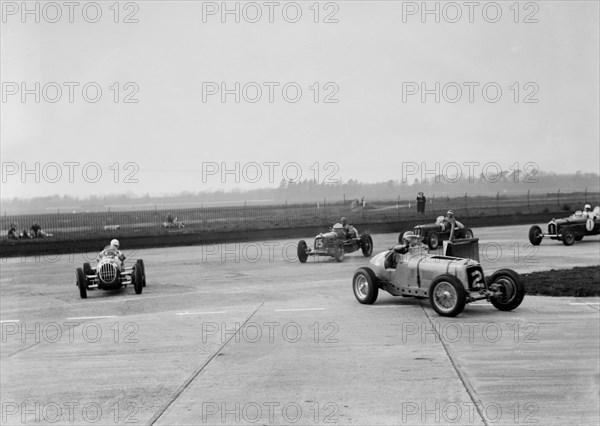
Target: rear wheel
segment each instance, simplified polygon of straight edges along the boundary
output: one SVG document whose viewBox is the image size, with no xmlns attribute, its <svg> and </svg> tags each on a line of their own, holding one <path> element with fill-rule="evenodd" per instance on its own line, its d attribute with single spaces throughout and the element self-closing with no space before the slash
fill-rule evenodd
<svg viewBox="0 0 600 426">
<path fill-rule="evenodd" d="M 576 243 L 577 242 L 581 241 L 584 237 L 584 235 L 579 235 L 581 236 L 576 236 L 575 239 Z"/>
<path fill-rule="evenodd" d="M 363 234 L 361 237 L 361 246 L 362 252 L 365 257 L 367 257 L 371 256 L 373 249 L 373 244 L 372 237 L 368 234 Z"/>
<path fill-rule="evenodd" d="M 405 233 L 401 232 L 400 231 L 398 238 L 398 243 L 401 244 L 403 239 L 403 234 Z"/>
<path fill-rule="evenodd" d="M 297 255 L 300 262 L 301 263 L 306 263 L 308 257 L 307 250 L 308 248 L 306 243 L 304 240 L 300 240 L 297 247 Z"/>
<path fill-rule="evenodd" d="M 136 264 L 134 267 L 132 276 L 134 287 L 135 293 L 137 294 L 141 294 L 143 289 L 143 277 L 142 268 L 138 265 L 140 264 Z"/>
<path fill-rule="evenodd" d="M 532 245 L 536 246 L 540 244 L 543 238 L 543 234 L 541 229 L 540 227 L 536 225 L 537 226 L 532 226 L 529 231 L 529 240 Z"/>
<path fill-rule="evenodd" d="M 563 229 L 562 236 L 562 241 L 565 246 L 572 246 L 575 241 L 575 236 L 574 232 L 571 227 L 567 227 Z"/>
<path fill-rule="evenodd" d="M 497 296 L 490 297 L 490 302 L 498 309 L 502 311 L 511 311 L 520 305 L 523 300 L 525 293 L 525 288 L 519 276 L 515 271 L 508 269 L 503 269 L 496 272 L 490 277 L 488 286 L 501 293 Z"/>
<path fill-rule="evenodd" d="M 334 253 L 334 257 L 337 262 L 342 262 L 344 257 L 344 248 L 342 244 L 340 242 L 340 244 L 336 246 Z"/>
<path fill-rule="evenodd" d="M 436 250 L 439 246 L 439 237 L 437 233 L 433 232 L 430 232 L 428 236 L 428 245 L 429 249 L 434 250 Z"/>
<path fill-rule="evenodd" d="M 361 304 L 373 304 L 376 300 L 378 296 L 378 285 L 376 276 L 370 268 L 359 268 L 354 275 L 352 284 L 353 286 L 353 291 L 356 298 Z"/>
<path fill-rule="evenodd" d="M 83 271 L 82 268 L 76 268 L 76 281 L 77 285 L 79 288 L 80 296 L 82 299 L 87 298 L 87 288 L 85 276 Z"/>
<path fill-rule="evenodd" d="M 466 303 L 466 294 L 462 283 L 454 276 L 447 274 L 443 274 L 438 277 L 431 283 L 429 291 L 429 298 L 432 306 L 437 313 L 442 316 L 454 317 L 462 312 Z"/>
</svg>

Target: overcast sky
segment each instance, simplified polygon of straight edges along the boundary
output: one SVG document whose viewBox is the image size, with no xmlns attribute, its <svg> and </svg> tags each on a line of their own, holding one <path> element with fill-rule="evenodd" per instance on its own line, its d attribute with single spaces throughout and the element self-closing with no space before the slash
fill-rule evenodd
<svg viewBox="0 0 600 426">
<path fill-rule="evenodd" d="M 513 2 L 498 2 L 502 15 L 496 19 L 497 9 L 483 1 L 472 11 L 460 1 L 461 10 L 431 1 L 426 4 L 441 11 L 439 24 L 434 14 L 421 15 L 422 2 L 362 1 L 320 2 L 318 18 L 312 2 L 298 2 L 303 15 L 294 24 L 297 8 L 288 2 L 274 2 L 271 24 L 267 5 L 239 3 L 240 24 L 233 14 L 221 16 L 221 2 L 121 2 L 118 18 L 110 2 L 99 2 L 103 15 L 93 24 L 97 11 L 81 2 L 73 11 L 73 23 L 69 23 L 69 9 L 40 8 L 40 23 L 34 14 L 22 15 L 21 2 L 3 2 L 1 54 L 2 101 L 1 105 L 2 198 L 63 194 L 78 195 L 126 192 L 160 194 L 170 192 L 261 187 L 297 176 L 298 166 L 283 168 L 290 162 L 298 163 L 303 178 L 358 180 L 368 182 L 403 179 L 402 169 L 420 177 L 421 168 L 443 171 L 446 163 L 476 162 L 481 165 L 464 166 L 461 173 L 480 172 L 487 162 L 495 162 L 504 170 L 526 166 L 552 172 L 599 172 L 599 3 L 594 1 L 562 1 L 521 2 L 517 12 Z M 235 82 L 240 82 L 239 104 L 231 93 L 221 102 L 221 83 L 235 92 Z M 240 162 L 239 173 L 222 174 L 222 163 L 231 170 Z M 23 165 L 33 171 L 39 161 L 38 172 L 22 175 Z M 431 92 L 421 99 L 422 82 Z M 257 11 L 258 5 L 263 16 L 254 24 Z M 23 100 L 22 88 L 33 90 Z M 73 102 L 69 102 L 69 83 L 73 89 Z M 102 175 L 95 184 L 97 169 L 98 163 Z M 103 91 L 94 103 L 97 86 Z M 273 88 L 273 102 L 269 102 L 269 87 Z M 84 85 L 88 87 L 86 100 L 81 92 Z M 36 104 L 36 82 L 41 83 Z M 256 86 L 263 90 L 258 100 Z M 435 102 L 437 81 L 439 102 Z M 227 3 L 234 10 L 236 2 Z"/>
</svg>

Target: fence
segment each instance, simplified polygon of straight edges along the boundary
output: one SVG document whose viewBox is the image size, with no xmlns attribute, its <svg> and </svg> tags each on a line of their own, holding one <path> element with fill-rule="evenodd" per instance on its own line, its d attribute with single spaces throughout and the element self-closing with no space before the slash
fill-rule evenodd
<svg viewBox="0 0 600 426">
<path fill-rule="evenodd" d="M 598 205 L 598 194 L 583 192 L 562 194 L 560 190 L 553 194 L 526 194 L 515 196 L 503 196 L 499 193 L 492 197 L 479 196 L 445 197 L 428 196 L 425 216 L 417 213 L 415 200 L 397 200 L 356 202 L 321 202 L 298 204 L 285 204 L 265 206 L 250 206 L 191 208 L 166 210 L 87 212 L 29 215 L 1 216 L 0 229 L 3 244 L 7 241 L 7 232 L 11 223 L 16 223 L 18 232 L 28 230 L 33 222 L 39 223 L 44 231 L 52 234 L 52 240 L 81 240 L 101 237 L 158 236 L 176 233 L 194 233 L 254 230 L 278 228 L 294 228 L 308 226 L 329 226 L 345 215 L 352 224 L 379 223 L 419 219 L 430 221 L 452 208 L 458 219 L 483 216 L 531 214 L 538 213 L 570 214 L 576 210 L 582 210 L 585 202 Z M 185 224 L 185 228 L 167 228 L 163 226 L 169 212 Z"/>
</svg>

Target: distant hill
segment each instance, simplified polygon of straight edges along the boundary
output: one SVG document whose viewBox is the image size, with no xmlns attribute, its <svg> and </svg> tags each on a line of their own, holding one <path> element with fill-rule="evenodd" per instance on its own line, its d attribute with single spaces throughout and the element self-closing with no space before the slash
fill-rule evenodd
<svg viewBox="0 0 600 426">
<path fill-rule="evenodd" d="M 526 179 L 526 176 L 505 173 L 495 176 L 480 176 L 469 181 L 452 182 L 442 176 L 432 177 L 425 182 L 416 181 L 405 183 L 393 180 L 376 183 L 363 183 L 352 179 L 345 182 L 322 184 L 307 180 L 298 183 L 284 181 L 276 188 L 264 188 L 245 191 L 240 190 L 204 192 L 184 192 L 166 196 L 139 195 L 131 193 L 105 196 L 101 197 L 93 196 L 82 198 L 67 196 L 52 196 L 27 199 L 14 198 L 1 200 L 2 214 L 51 213 L 73 211 L 141 210 L 152 209 L 223 206 L 232 205 L 247 205 L 289 204 L 311 202 L 333 202 L 345 200 L 371 201 L 394 200 L 413 200 L 418 192 L 423 191 L 427 197 L 455 197 L 467 194 L 471 196 L 499 194 L 503 196 L 525 194 L 529 191 L 533 194 L 556 194 L 559 190 L 563 193 L 587 191 L 592 197 L 600 192 L 600 175 L 595 173 L 558 174 L 547 172 L 538 172 L 534 177 Z"/>
</svg>

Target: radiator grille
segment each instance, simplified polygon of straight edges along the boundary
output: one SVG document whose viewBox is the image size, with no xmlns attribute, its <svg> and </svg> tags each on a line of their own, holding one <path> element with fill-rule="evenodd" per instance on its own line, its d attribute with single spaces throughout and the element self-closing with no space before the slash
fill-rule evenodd
<svg viewBox="0 0 600 426">
<path fill-rule="evenodd" d="M 115 266 L 110 263 L 106 263 L 101 266 L 99 273 L 99 277 L 102 282 L 109 284 L 113 283 L 115 281 L 117 274 L 117 270 Z"/>
</svg>

